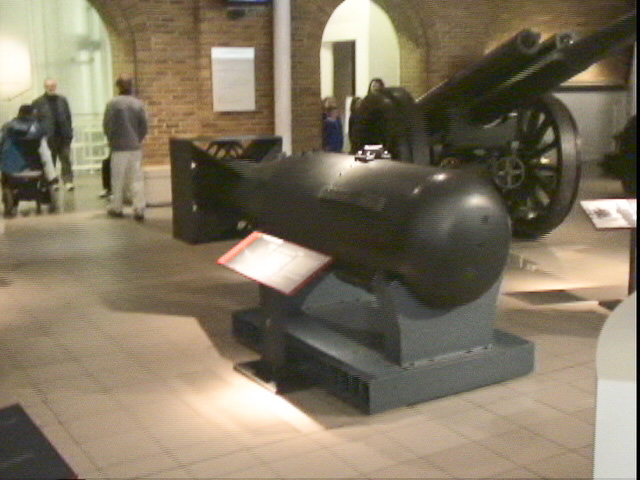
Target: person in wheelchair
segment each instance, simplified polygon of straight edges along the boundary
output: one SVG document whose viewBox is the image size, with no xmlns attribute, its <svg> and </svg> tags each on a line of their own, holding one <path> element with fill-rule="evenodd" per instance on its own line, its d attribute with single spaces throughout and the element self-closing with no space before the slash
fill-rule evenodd
<svg viewBox="0 0 640 480">
<path fill-rule="evenodd" d="M 10 217 L 15 215 L 19 200 L 36 200 L 38 212 L 42 203 L 49 204 L 50 211 L 55 211 L 55 199 L 52 191 L 58 182 L 56 170 L 53 164 L 51 153 L 47 144 L 44 130 L 37 120 L 35 110 L 32 105 L 25 104 L 20 106 L 17 117 L 4 124 L 0 132 L 0 164 L 2 192 L 2 197 L 4 205 L 4 216 Z"/>
</svg>

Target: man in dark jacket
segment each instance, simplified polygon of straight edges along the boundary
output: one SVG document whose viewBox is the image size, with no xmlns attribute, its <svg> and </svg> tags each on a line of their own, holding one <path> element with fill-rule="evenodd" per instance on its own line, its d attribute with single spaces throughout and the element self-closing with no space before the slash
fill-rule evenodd
<svg viewBox="0 0 640 480">
<path fill-rule="evenodd" d="M 123 192 L 128 191 L 132 193 L 134 220 L 143 221 L 146 203 L 144 193 L 144 181 L 142 167 L 142 142 L 147 133 L 147 118 L 144 104 L 138 99 L 134 97 L 133 82 L 132 78 L 122 74 L 116 81 L 119 94 L 107 103 L 103 119 L 103 129 L 108 141 L 111 152 L 111 177 L 112 197 L 107 213 L 113 217 L 123 217 Z"/>
<path fill-rule="evenodd" d="M 44 82 L 45 93 L 34 101 L 33 104 L 37 111 L 38 120 L 44 129 L 47 137 L 47 142 L 52 154 L 54 165 L 59 157 L 61 165 L 61 176 L 67 190 L 73 190 L 74 186 L 73 181 L 73 174 L 70 157 L 70 147 L 73 136 L 72 121 L 69 105 L 67 99 L 63 96 L 56 93 L 57 85 L 56 80 L 48 79 Z"/>
</svg>

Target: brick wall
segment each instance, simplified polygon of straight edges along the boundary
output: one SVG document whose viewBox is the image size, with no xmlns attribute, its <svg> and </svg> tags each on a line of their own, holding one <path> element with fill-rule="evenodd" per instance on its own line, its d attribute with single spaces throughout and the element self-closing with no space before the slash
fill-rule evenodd
<svg viewBox="0 0 640 480">
<path fill-rule="evenodd" d="M 150 121 L 150 133 L 144 145 L 145 164 L 169 164 L 168 140 L 172 137 L 189 137 L 201 135 L 272 134 L 274 129 L 273 122 L 272 17 L 270 8 L 254 8 L 241 19 L 231 20 L 221 0 L 90 0 L 103 19 L 110 34 L 114 61 L 114 75 L 129 73 L 135 76 L 138 95 L 148 106 Z M 210 48 L 215 46 L 251 46 L 256 48 L 256 112 L 225 113 L 213 112 Z"/>
<path fill-rule="evenodd" d="M 200 102 L 199 117 L 203 133 L 210 133 L 226 135 L 239 134 L 273 134 L 274 124 L 272 26 L 272 12 L 270 7 L 262 7 L 247 9 L 244 17 L 234 20 L 227 18 L 226 10 L 220 1 L 200 0 L 201 8 L 201 16 L 199 20 L 200 40 L 199 67 L 200 91 Z M 211 46 L 230 47 L 255 47 L 256 112 L 234 112 L 214 113 L 212 99 Z"/>
<path fill-rule="evenodd" d="M 570 30 L 582 35 L 608 23 L 635 7 L 634 0 L 374 0 L 386 11 L 397 30 L 400 42 L 401 84 L 416 98 L 466 66 L 481 58 L 487 49 L 510 37 L 523 28 L 533 28 L 547 34 Z M 320 108 L 318 102 L 320 87 L 319 58 L 315 52 L 319 52 L 322 32 L 334 8 L 342 2 L 338 0 L 293 0 L 293 84 L 294 124 L 293 141 L 294 151 L 318 148 L 320 144 L 319 127 Z M 598 80 L 604 83 L 618 83 L 626 78 L 629 64 L 628 53 L 607 59 L 604 67 L 599 69 Z"/>
<path fill-rule="evenodd" d="M 111 36 L 114 59 L 114 73 L 129 72 L 135 75 L 140 96 L 149 106 L 152 122 L 151 134 L 145 144 L 146 163 L 169 163 L 168 139 L 173 136 L 260 134 L 273 134 L 273 94 L 272 7 L 253 8 L 242 18 L 233 20 L 228 17 L 222 0 L 89 0 L 101 15 Z M 636 6 L 634 0 L 375 0 L 387 12 L 398 33 L 401 64 L 401 85 L 416 97 L 481 57 L 486 50 L 511 36 L 522 28 L 529 27 L 547 34 L 567 30 L 586 33 L 611 21 Z M 293 152 L 319 148 L 321 126 L 319 52 L 323 30 L 332 13 L 342 0 L 292 0 Z M 210 50 L 212 46 L 253 46 L 256 50 L 256 112 L 213 113 Z M 627 53 L 610 58 L 597 69 L 597 80 L 607 83 L 619 82 L 625 78 L 630 58 Z"/>
</svg>

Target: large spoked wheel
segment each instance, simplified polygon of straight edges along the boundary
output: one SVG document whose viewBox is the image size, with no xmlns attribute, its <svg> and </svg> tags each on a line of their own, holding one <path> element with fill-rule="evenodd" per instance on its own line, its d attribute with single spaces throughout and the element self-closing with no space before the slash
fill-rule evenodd
<svg viewBox="0 0 640 480">
<path fill-rule="evenodd" d="M 536 238 L 549 232 L 561 224 L 570 211 L 577 196 L 580 178 L 580 163 L 578 147 L 578 132 L 574 119 L 566 106 L 558 99 L 550 95 L 542 96 L 534 105 L 517 111 L 517 135 L 513 155 L 502 158 L 494 164 L 493 178 L 504 196 L 512 221 L 513 235 L 523 238 Z"/>
</svg>

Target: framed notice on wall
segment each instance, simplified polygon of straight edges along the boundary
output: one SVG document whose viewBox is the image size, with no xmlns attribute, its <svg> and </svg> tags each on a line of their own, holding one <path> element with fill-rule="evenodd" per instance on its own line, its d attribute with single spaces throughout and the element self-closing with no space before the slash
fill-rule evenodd
<svg viewBox="0 0 640 480">
<path fill-rule="evenodd" d="M 213 107 L 215 112 L 255 111 L 255 49 L 251 47 L 214 47 L 211 49 L 212 69 Z"/>
</svg>

